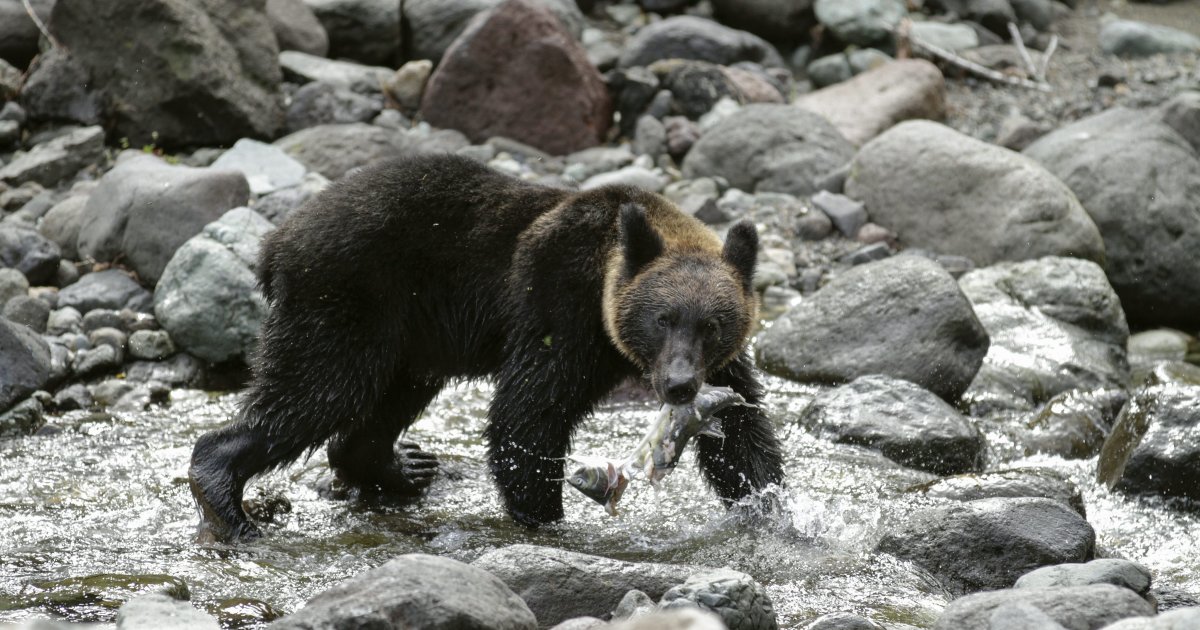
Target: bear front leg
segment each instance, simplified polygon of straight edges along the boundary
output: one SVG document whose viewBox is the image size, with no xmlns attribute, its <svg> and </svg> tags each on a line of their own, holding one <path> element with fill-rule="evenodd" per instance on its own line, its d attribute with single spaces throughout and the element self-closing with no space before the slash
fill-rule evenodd
<svg viewBox="0 0 1200 630">
<path fill-rule="evenodd" d="M 740 357 L 708 379 L 712 385 L 730 387 L 747 401 L 751 406 L 735 406 L 718 413 L 726 438 L 699 437 L 699 461 L 706 479 L 722 499 L 731 503 L 761 488 L 782 482 L 783 474 L 781 449 L 773 424 L 760 407 L 762 388 L 756 377 L 750 355 L 744 352 Z"/>
<path fill-rule="evenodd" d="M 572 352 L 563 347 L 548 347 L 540 340 L 524 345 L 522 350 L 511 353 L 497 380 L 497 389 L 489 411 L 489 422 L 485 432 L 489 450 L 489 465 L 508 512 L 515 521 L 530 528 L 563 518 L 562 481 L 564 477 L 564 459 L 569 450 L 574 430 L 591 412 L 597 402 L 613 388 L 622 376 L 614 370 L 595 369 L 602 362 L 596 354 L 583 349 Z"/>
</svg>

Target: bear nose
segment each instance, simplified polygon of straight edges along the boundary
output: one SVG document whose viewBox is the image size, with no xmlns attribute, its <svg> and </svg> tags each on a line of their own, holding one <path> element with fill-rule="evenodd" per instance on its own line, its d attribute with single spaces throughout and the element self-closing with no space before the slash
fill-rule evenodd
<svg viewBox="0 0 1200 630">
<path fill-rule="evenodd" d="M 681 405 L 691 403 L 697 394 L 698 389 L 694 378 L 673 376 L 669 378 L 666 384 L 665 391 L 668 404 L 675 405 Z"/>
</svg>

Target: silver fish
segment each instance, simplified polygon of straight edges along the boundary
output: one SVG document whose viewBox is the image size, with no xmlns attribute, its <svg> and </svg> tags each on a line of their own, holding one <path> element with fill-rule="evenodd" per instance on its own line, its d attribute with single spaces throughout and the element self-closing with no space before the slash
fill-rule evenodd
<svg viewBox="0 0 1200 630">
<path fill-rule="evenodd" d="M 615 460 L 598 457 L 571 457 L 582 465 L 566 478 L 567 483 L 605 507 L 611 516 L 616 514 L 616 506 L 630 480 L 639 473 L 644 474 L 652 485 L 656 485 L 676 466 L 688 441 L 696 435 L 724 438 L 720 420 L 715 414 L 734 405 L 747 405 L 743 398 L 728 387 L 714 387 L 704 386 L 690 405 L 663 405 L 655 422 L 630 456 L 623 460 Z"/>
</svg>

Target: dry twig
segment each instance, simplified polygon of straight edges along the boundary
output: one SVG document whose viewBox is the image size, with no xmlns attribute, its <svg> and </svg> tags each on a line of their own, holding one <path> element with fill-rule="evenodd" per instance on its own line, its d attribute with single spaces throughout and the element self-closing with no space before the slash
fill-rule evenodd
<svg viewBox="0 0 1200 630">
<path fill-rule="evenodd" d="M 912 33 L 908 18 L 906 18 L 896 27 L 896 31 L 907 32 L 907 41 L 915 48 L 945 62 L 988 79 L 998 82 L 1025 88 L 1046 92 L 1052 91 L 1052 87 L 1048 83 L 1034 81 L 1024 78 L 1006 75 L 964 58 L 952 52 L 925 41 L 916 36 Z"/>
<path fill-rule="evenodd" d="M 1044 78 L 1038 74 L 1038 67 L 1034 62 L 1024 42 L 1019 29 L 1016 24 L 1008 21 L 1007 26 L 1012 40 L 1026 66 L 1029 77 L 1040 82 L 1044 82 Z"/>
<path fill-rule="evenodd" d="M 1051 39 L 1046 49 L 1043 54 L 1042 63 L 1038 75 L 1040 80 L 1046 81 L 1047 74 L 1051 57 L 1055 51 L 1059 43 L 1059 39 L 1057 35 L 1052 35 Z"/>
<path fill-rule="evenodd" d="M 22 3 L 27 13 L 43 36 L 49 41 L 52 47 L 57 48 L 62 46 L 50 33 L 40 18 L 33 9 L 29 0 L 22 0 Z"/>
</svg>

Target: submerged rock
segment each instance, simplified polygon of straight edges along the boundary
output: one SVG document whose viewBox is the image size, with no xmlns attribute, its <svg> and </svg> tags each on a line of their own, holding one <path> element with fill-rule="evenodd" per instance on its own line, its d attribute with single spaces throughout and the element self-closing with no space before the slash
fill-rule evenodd
<svg viewBox="0 0 1200 630">
<path fill-rule="evenodd" d="M 991 339 L 991 346 L 979 372 L 964 397 L 976 414 L 999 409 L 1031 409 L 1060 393 L 1075 389 L 1121 388 L 1129 375 L 1125 351 L 1129 332 L 1120 301 L 1099 265 L 1081 259 L 1048 257 L 1037 260 L 999 264 L 969 272 L 958 281 Z"/>
<path fill-rule="evenodd" d="M 1129 397 L 1125 390 L 1113 388 L 1101 388 L 1092 390 L 1073 390 L 1061 393 L 1050 399 L 1032 418 L 1025 422 L 1025 430 L 1019 438 L 1027 454 L 1045 453 L 1071 459 L 1086 459 L 1098 453 L 1117 417 Z"/>
<path fill-rule="evenodd" d="M 614 609 L 628 591 L 637 589 L 657 601 L 671 588 L 686 582 L 688 577 L 703 570 L 697 567 L 649 563 L 634 563 L 547 547 L 518 544 L 488 552 L 471 564 L 497 576 L 524 600 L 537 617 L 541 627 L 548 627 L 570 618 L 584 616 L 604 616 Z"/>
<path fill-rule="evenodd" d="M 881 452 L 890 459 L 908 467 L 944 475 L 980 470 L 984 464 L 986 444 L 983 434 L 956 410 L 933 393 L 907 381 L 880 375 L 872 375 L 858 378 L 847 384 L 819 395 L 800 415 L 799 421 L 819 436 L 840 443 L 864 446 Z"/>
<path fill-rule="evenodd" d="M 1042 498 L 989 498 L 919 512 L 880 539 L 878 550 L 915 563 L 936 577 L 950 592 L 960 594 L 1011 587 L 1020 576 L 1038 567 L 1090 560 L 1094 555 L 1095 532 L 1083 517 L 1061 502 Z"/>
<path fill-rule="evenodd" d="M 990 624 L 996 610 L 1003 606 L 1015 604 L 1028 604 L 1042 612 L 1060 625 L 1070 628 L 1096 629 L 1109 627 L 1107 624 L 1129 617 L 1153 614 L 1154 607 L 1131 590 L 1107 584 L 1096 585 L 1002 590 L 973 594 L 952 601 L 934 625 L 932 630 L 990 630 L 996 627 Z"/>
<path fill-rule="evenodd" d="M 407 554 L 393 559 L 381 566 L 354 577 L 311 598 L 303 608 L 273 623 L 271 627 L 283 630 L 312 630 L 318 628 L 370 628 L 374 630 L 409 630 L 455 628 L 466 630 L 532 630 L 538 627 L 538 621 L 525 603 L 500 580 L 482 569 L 447 558 L 422 554 Z"/>
<path fill-rule="evenodd" d="M 1063 474 L 1049 468 L 1019 468 L 948 477 L 914 487 L 909 490 L 923 493 L 930 497 L 967 501 L 989 498 L 1048 498 L 1068 505 L 1080 515 L 1086 517 L 1083 497 L 1078 487 Z"/>
<path fill-rule="evenodd" d="M 804 382 L 842 383 L 868 374 L 881 374 L 912 381 L 951 402 L 957 399 L 975 376 L 988 349 L 988 336 L 953 278 L 939 264 L 924 258 L 905 256 L 862 265 L 844 273 L 776 320 L 772 327 L 760 335 L 756 350 L 760 366 L 766 371 Z"/>
<path fill-rule="evenodd" d="M 982 266 L 1008 260 L 1023 260 L 1049 256 L 1071 256 L 1103 262 L 1105 249 L 1098 230 L 1070 189 L 1039 164 L 1017 153 L 977 140 L 935 122 L 917 120 L 902 122 L 864 145 L 855 157 L 845 187 L 846 195 L 864 201 L 873 221 L 893 231 L 904 245 L 930 249 L 939 253 L 966 256 Z"/>
<path fill-rule="evenodd" d="M 1169 363 L 1156 368 L 1146 384 L 1134 392 L 1129 402 L 1122 411 L 1102 449 L 1098 462 L 1097 479 L 1111 488 L 1132 494 L 1144 494 L 1200 500 L 1200 368 L 1186 363 Z"/>
</svg>

